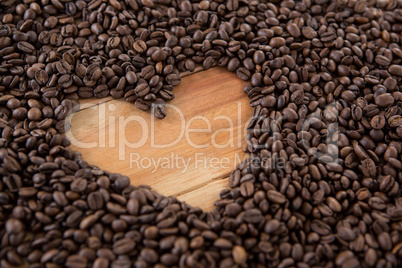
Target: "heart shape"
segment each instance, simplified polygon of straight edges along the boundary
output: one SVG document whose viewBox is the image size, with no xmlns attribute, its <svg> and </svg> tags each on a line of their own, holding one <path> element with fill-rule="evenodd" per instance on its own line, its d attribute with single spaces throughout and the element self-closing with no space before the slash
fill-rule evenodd
<svg viewBox="0 0 402 268">
<path fill-rule="evenodd" d="M 122 101 L 114 100 L 104 103 L 92 106 L 93 100 L 81 102 L 83 109 L 71 115 L 71 129 L 67 134 L 73 150 L 79 151 L 88 162 L 108 171 L 121 173 L 129 177 L 132 185 L 149 185 L 163 195 L 172 195 L 189 204 L 207 211 L 212 210 L 214 202 L 218 199 L 220 191 L 228 187 L 228 178 L 230 173 L 246 156 L 241 149 L 245 142 L 245 129 L 251 114 L 249 99 L 242 91 L 245 83 L 234 74 L 218 67 L 192 74 L 183 78 L 181 84 L 176 87 L 174 91 L 176 98 L 169 103 L 172 107 L 167 109 L 169 116 L 162 120 L 157 120 L 148 113 L 138 110 L 132 111 L 132 104 Z M 140 117 L 131 117 L 133 121 L 129 123 L 130 118 L 133 114 Z M 123 130 L 120 125 L 127 123 Z M 193 132 L 198 128 L 203 132 Z"/>
</svg>

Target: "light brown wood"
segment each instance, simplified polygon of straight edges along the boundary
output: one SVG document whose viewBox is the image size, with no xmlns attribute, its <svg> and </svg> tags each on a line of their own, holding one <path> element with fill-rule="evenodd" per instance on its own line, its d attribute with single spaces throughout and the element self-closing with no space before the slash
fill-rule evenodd
<svg viewBox="0 0 402 268">
<path fill-rule="evenodd" d="M 149 112 L 140 111 L 131 103 L 120 100 L 103 99 L 82 101 L 81 109 L 70 117 L 72 126 L 71 131 L 67 133 L 72 142 L 72 148 L 81 152 L 85 160 L 103 169 L 129 176 L 133 185 L 148 184 L 161 194 L 175 196 L 193 206 L 197 206 L 208 211 L 213 207 L 213 202 L 219 198 L 219 192 L 228 186 L 228 175 L 245 156 L 241 149 L 245 141 L 244 134 L 246 123 L 252 113 L 247 96 L 243 92 L 244 83 L 234 74 L 217 67 L 182 78 L 182 83 L 173 90 L 176 98 L 167 105 L 167 117 L 162 120 L 155 119 Z M 142 139 L 146 142 L 133 145 Z M 202 132 L 191 132 L 198 128 Z M 164 144 L 165 148 L 157 147 Z"/>
</svg>

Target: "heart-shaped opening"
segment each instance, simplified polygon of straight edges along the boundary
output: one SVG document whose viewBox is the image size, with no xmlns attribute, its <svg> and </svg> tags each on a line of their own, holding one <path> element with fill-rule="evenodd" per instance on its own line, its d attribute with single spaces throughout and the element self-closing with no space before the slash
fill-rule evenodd
<svg viewBox="0 0 402 268">
<path fill-rule="evenodd" d="M 212 69 L 192 74 L 183 78 L 181 84 L 175 87 L 174 93 L 177 97 L 166 106 L 168 116 L 162 120 L 155 119 L 150 113 L 138 110 L 130 103 L 120 100 L 103 99 L 82 101 L 81 110 L 70 116 L 72 128 L 67 134 L 71 141 L 73 149 L 79 151 L 88 162 L 108 171 L 119 173 L 129 176 L 133 185 L 149 185 L 162 195 L 174 195 L 180 200 L 208 211 L 213 208 L 213 204 L 219 197 L 219 192 L 228 186 L 229 173 L 246 157 L 241 148 L 245 142 L 244 138 L 246 121 L 250 119 L 252 111 L 247 95 L 243 93 L 244 82 L 222 68 L 212 68 Z"/>
</svg>

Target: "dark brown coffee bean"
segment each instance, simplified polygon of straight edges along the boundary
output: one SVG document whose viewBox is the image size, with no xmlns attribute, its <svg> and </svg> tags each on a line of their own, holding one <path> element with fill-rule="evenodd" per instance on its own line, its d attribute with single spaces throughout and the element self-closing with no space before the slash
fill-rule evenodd
<svg viewBox="0 0 402 268">
<path fill-rule="evenodd" d="M 104 202 L 103 198 L 101 194 L 97 192 L 93 192 L 89 194 L 87 199 L 88 207 L 92 210 L 97 210 L 102 208 L 104 204 Z"/>
<path fill-rule="evenodd" d="M 19 196 L 23 197 L 24 198 L 30 198 L 34 196 L 35 196 L 38 191 L 36 188 L 32 187 L 21 187 L 19 190 Z"/>
<path fill-rule="evenodd" d="M 306 26 L 302 28 L 302 33 L 304 37 L 308 39 L 312 39 L 316 37 L 317 37 L 317 33 L 313 28 L 309 26 Z"/>
<path fill-rule="evenodd" d="M 22 42 L 18 42 L 17 46 L 19 50 L 20 50 L 25 53 L 30 54 L 31 54 L 35 51 L 35 47 L 29 43 L 24 41 L 20 41 Z"/>
<path fill-rule="evenodd" d="M 180 76 L 176 74 L 171 74 L 167 75 L 165 79 L 169 85 L 175 86 L 179 84 L 180 84 L 181 80 Z"/>
<path fill-rule="evenodd" d="M 243 80 L 247 80 L 249 79 L 251 75 L 250 71 L 249 71 L 245 68 L 241 67 L 237 69 L 236 73 L 239 78 Z"/>
<path fill-rule="evenodd" d="M 135 94 L 140 97 L 142 97 L 146 95 L 150 92 L 150 88 L 148 84 L 147 83 L 143 83 L 139 85 L 134 89 Z"/>
<path fill-rule="evenodd" d="M 155 70 L 153 66 L 150 65 L 142 69 L 141 73 L 141 77 L 143 77 L 143 78 L 148 80 L 148 79 L 152 78 L 155 74 Z"/>
<path fill-rule="evenodd" d="M 11 156 L 8 156 L 8 155 L 3 158 L 3 164 L 6 169 L 13 173 L 15 172 L 19 172 L 21 169 L 22 168 L 20 164 L 16 159 Z"/>
<path fill-rule="evenodd" d="M 328 197 L 326 200 L 326 202 L 331 210 L 335 212 L 340 212 L 342 211 L 342 207 L 340 203 L 339 204 L 338 200 L 333 197 Z"/>
<path fill-rule="evenodd" d="M 356 236 L 352 229 L 345 227 L 342 227 L 338 228 L 338 236 L 342 239 L 347 241 L 351 241 L 355 240 Z"/>
<path fill-rule="evenodd" d="M 5 224 L 5 231 L 11 234 L 16 234 L 20 233 L 24 230 L 24 226 L 22 222 L 19 220 L 14 218 L 9 218 Z"/>
<path fill-rule="evenodd" d="M 376 105 L 378 105 L 380 107 L 386 107 L 390 106 L 394 103 L 394 99 L 391 94 L 387 93 L 385 93 L 376 97 L 375 100 Z"/>
<path fill-rule="evenodd" d="M 243 183 L 242 183 L 240 187 L 240 191 L 241 193 L 244 197 L 248 197 L 252 195 L 253 195 L 254 191 L 254 187 L 252 182 L 251 181 L 247 181 Z"/>
<path fill-rule="evenodd" d="M 388 123 L 391 128 L 396 128 L 401 126 L 402 124 L 402 116 L 400 115 L 393 115 L 395 116 L 391 116 L 388 120 Z"/>
<path fill-rule="evenodd" d="M 247 253 L 243 246 L 237 245 L 235 245 L 232 250 L 232 255 L 234 260 L 236 264 L 241 265 L 245 265 L 247 262 Z"/>
<path fill-rule="evenodd" d="M 113 243 L 113 253 L 117 254 L 118 255 L 126 254 L 135 248 L 135 242 L 132 240 L 128 238 L 123 238 Z"/>
<path fill-rule="evenodd" d="M 61 87 L 66 88 L 70 87 L 72 85 L 73 81 L 71 76 L 66 74 L 62 76 L 58 79 L 58 83 Z"/>
<path fill-rule="evenodd" d="M 45 85 L 48 81 L 49 78 L 48 75 L 45 70 L 39 70 L 35 72 L 35 78 L 37 82 L 41 85 Z"/>
<path fill-rule="evenodd" d="M 240 65 L 240 61 L 236 58 L 232 58 L 228 63 L 227 69 L 232 72 L 236 70 Z"/>
<path fill-rule="evenodd" d="M 261 222 L 264 218 L 262 215 L 261 211 L 257 209 L 248 209 L 250 210 L 246 210 L 243 215 L 243 220 L 246 222 L 256 224 Z"/>
<path fill-rule="evenodd" d="M 371 120 L 370 124 L 373 129 L 381 130 L 385 125 L 386 121 L 385 117 L 383 116 L 375 115 L 377 116 L 374 116 Z"/>
<path fill-rule="evenodd" d="M 365 159 L 361 162 L 362 164 L 362 171 L 364 175 L 364 176 L 369 177 L 375 176 L 377 174 L 376 167 L 376 166 L 373 160 L 369 158 L 366 159 Z"/>
<path fill-rule="evenodd" d="M 389 73 L 396 76 L 402 76 L 402 65 L 390 65 L 390 67 L 388 69 Z"/>
<path fill-rule="evenodd" d="M 286 202 L 286 199 L 284 195 L 279 192 L 278 192 L 274 190 L 269 190 L 267 194 L 268 199 L 273 203 L 282 204 Z"/>
<path fill-rule="evenodd" d="M 144 53 L 147 49 L 146 43 L 142 40 L 137 40 L 133 45 L 133 49 L 137 52 L 141 54 L 142 53 Z"/>
<path fill-rule="evenodd" d="M 150 105 L 148 103 L 141 99 L 137 99 L 135 102 L 135 106 L 141 110 L 145 110 L 144 111 L 149 109 L 150 107 Z"/>
<path fill-rule="evenodd" d="M 151 104 L 152 110 L 153 108 L 153 113 L 157 118 L 162 119 L 166 116 L 165 107 L 166 104 L 164 100 L 160 98 L 156 98 Z"/>
<path fill-rule="evenodd" d="M 298 38 L 301 34 L 300 28 L 294 23 L 289 23 L 287 26 L 287 30 L 292 37 Z"/>
<path fill-rule="evenodd" d="M 141 250 L 140 256 L 146 261 L 151 264 L 156 263 L 158 259 L 158 255 L 156 251 L 150 248 L 143 248 L 145 249 Z"/>
<path fill-rule="evenodd" d="M 284 45 L 285 43 L 285 39 L 281 37 L 275 37 L 271 39 L 270 40 L 269 45 L 275 48 L 278 48 Z"/>
<path fill-rule="evenodd" d="M 379 244 L 382 249 L 388 251 L 392 249 L 392 243 L 390 235 L 386 232 L 383 232 L 379 234 L 377 239 Z"/>
<path fill-rule="evenodd" d="M 268 96 L 267 96 L 261 99 L 261 105 L 264 107 L 270 108 L 275 107 L 276 103 L 277 100 L 276 100 L 275 96 L 270 95 Z"/>
</svg>

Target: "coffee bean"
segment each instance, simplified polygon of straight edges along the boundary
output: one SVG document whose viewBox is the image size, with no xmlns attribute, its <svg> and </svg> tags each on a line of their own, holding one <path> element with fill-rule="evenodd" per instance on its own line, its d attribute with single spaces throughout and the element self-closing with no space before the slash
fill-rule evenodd
<svg viewBox="0 0 402 268">
<path fill-rule="evenodd" d="M 146 43 L 142 40 L 137 40 L 133 45 L 133 49 L 137 52 L 141 54 L 142 53 L 144 53 L 147 49 Z"/>
<path fill-rule="evenodd" d="M 380 107 L 386 107 L 390 106 L 394 103 L 394 99 L 391 94 L 387 93 L 385 93 L 376 97 L 375 100 L 376 105 L 378 105 Z"/>
<path fill-rule="evenodd" d="M 269 45 L 275 48 L 278 48 L 284 45 L 285 43 L 285 39 L 281 37 L 275 37 L 270 40 Z"/>
<path fill-rule="evenodd" d="M 274 190 L 269 190 L 267 194 L 268 199 L 273 203 L 282 204 L 286 202 L 286 199 L 284 195 L 279 192 L 278 192 Z"/>
<path fill-rule="evenodd" d="M 150 107 L 150 105 L 146 102 L 141 99 L 137 99 L 135 102 L 135 106 L 141 110 L 145 110 L 144 111 L 149 109 Z"/>
<path fill-rule="evenodd" d="M 107 267 L 185 266 L 192 267 L 216 266 L 329 267 L 399 267 L 400 244 L 398 224 L 401 218 L 400 186 L 402 121 L 400 85 L 401 64 L 399 8 L 394 2 L 313 2 L 291 3 L 226 1 L 123 1 L 42 1 L 43 6 L 31 1 L 21 3 L 9 0 L 2 2 L 3 14 L 0 29 L 0 187 L 0 217 L 4 223 L 3 246 L 0 262 L 2 267 L 26 266 Z M 247 130 L 245 152 L 251 154 L 229 176 L 229 189 L 224 189 L 212 212 L 203 212 L 171 197 L 163 197 L 145 186 L 133 187 L 127 177 L 101 170 L 85 162 L 80 155 L 70 149 L 68 139 L 60 134 L 68 127 L 67 115 L 76 111 L 77 98 L 123 97 L 141 110 L 151 109 L 156 118 L 165 118 L 165 101 L 174 99 L 172 89 L 181 82 L 180 72 L 193 71 L 201 64 L 206 69 L 218 64 L 248 81 L 244 89 L 254 110 Z"/>
<path fill-rule="evenodd" d="M 88 207 L 92 210 L 97 210 L 102 208 L 104 203 L 104 202 L 103 198 L 101 194 L 97 192 L 93 192 L 89 194 L 87 199 Z"/>
<path fill-rule="evenodd" d="M 287 26 L 287 30 L 291 36 L 296 38 L 300 37 L 301 33 L 300 28 L 294 23 L 289 23 Z"/>
<path fill-rule="evenodd" d="M 166 82 L 170 85 L 175 86 L 179 84 L 180 84 L 181 80 L 179 76 L 180 75 L 174 74 L 170 74 L 168 75 L 167 75 L 165 79 L 166 79 Z"/>
<path fill-rule="evenodd" d="M 14 158 L 12 156 L 8 156 L 8 155 L 3 158 L 3 164 L 6 169 L 13 173 L 15 172 L 19 172 L 21 170 L 21 166 L 19 162 Z"/>
<path fill-rule="evenodd" d="M 236 264 L 243 265 L 245 265 L 247 261 L 247 254 L 245 249 L 244 248 L 244 247 L 237 245 L 235 245 L 232 250 L 232 255 L 234 260 Z"/>
<path fill-rule="evenodd" d="M 142 97 L 146 95 L 150 92 L 150 88 L 148 84 L 147 83 L 143 83 L 139 85 L 134 89 L 135 94 L 140 97 Z"/>
<path fill-rule="evenodd" d="M 262 215 L 260 210 L 256 209 L 249 209 L 244 212 L 243 217 L 244 221 L 255 224 L 260 223 L 264 218 Z"/>
<path fill-rule="evenodd" d="M 36 81 L 41 85 L 45 85 L 48 81 L 49 78 L 47 72 L 44 70 L 38 70 L 37 72 L 36 70 L 35 77 Z"/>
<path fill-rule="evenodd" d="M 118 255 L 125 254 L 129 252 L 135 248 L 135 242 L 132 240 L 128 238 L 123 238 L 113 243 L 113 253 L 118 254 Z"/>
<path fill-rule="evenodd" d="M 20 41 L 22 42 L 18 42 L 17 45 L 18 49 L 25 53 L 30 54 L 31 54 L 35 51 L 35 47 L 29 43 L 24 41 Z"/>
<path fill-rule="evenodd" d="M 333 197 L 328 197 L 326 200 L 326 202 L 331 209 L 332 211 L 336 212 L 340 212 L 342 211 L 342 207 L 340 203 L 339 204 L 338 200 Z"/>
<path fill-rule="evenodd" d="M 19 220 L 14 218 L 9 218 L 5 224 L 5 231 L 11 234 L 17 234 L 23 231 L 24 227 L 23 223 Z"/>
<path fill-rule="evenodd" d="M 345 227 L 341 227 L 339 228 L 338 229 L 338 234 L 341 239 L 348 241 L 352 241 L 356 238 L 356 234 L 354 233 L 352 229 Z"/>
<path fill-rule="evenodd" d="M 313 28 L 309 26 L 306 26 L 302 28 L 302 32 L 303 36 L 307 39 L 312 39 L 316 37 L 317 37 L 317 33 Z"/>
<path fill-rule="evenodd" d="M 392 243 L 390 235 L 386 232 L 383 232 L 379 234 L 377 239 L 380 246 L 383 250 L 387 250 L 388 251 L 392 249 Z"/>
<path fill-rule="evenodd" d="M 240 187 L 240 191 L 241 193 L 244 197 L 248 197 L 252 195 L 254 192 L 254 187 L 252 182 L 251 181 L 247 181 L 243 183 L 242 183 Z"/>
<path fill-rule="evenodd" d="M 389 73 L 396 76 L 402 76 L 402 65 L 390 65 L 388 69 Z"/>
<path fill-rule="evenodd" d="M 237 69 L 236 73 L 239 78 L 243 80 L 247 80 L 249 79 L 251 75 L 250 71 L 249 71 L 245 68 L 241 67 Z"/>
<path fill-rule="evenodd" d="M 160 119 L 163 119 L 166 115 L 165 108 L 164 108 L 166 103 L 165 102 L 163 99 L 158 98 L 152 102 L 151 106 L 153 110 L 154 116 Z"/>
<path fill-rule="evenodd" d="M 142 69 L 141 73 L 141 77 L 143 77 L 143 78 L 148 80 L 148 79 L 152 78 L 155 74 L 155 70 L 153 66 L 150 65 Z"/>
<path fill-rule="evenodd" d="M 58 80 L 58 84 L 64 88 L 67 88 L 71 86 L 73 82 L 73 81 L 70 75 L 64 74 L 66 75 L 61 76 Z"/>
<path fill-rule="evenodd" d="M 140 256 L 146 261 L 149 263 L 153 264 L 153 263 L 157 262 L 158 258 L 158 255 L 156 251 L 152 249 L 148 248 L 143 248 L 145 249 L 141 250 Z"/>
<path fill-rule="evenodd" d="M 376 166 L 373 160 L 369 158 L 362 160 L 362 171 L 364 175 L 368 177 L 373 176 L 375 176 L 377 172 L 376 170 Z"/>
<path fill-rule="evenodd" d="M 260 101 L 262 106 L 265 107 L 266 107 L 270 108 L 275 107 L 276 103 L 277 100 L 276 100 L 275 96 L 270 95 L 268 96 L 267 96 L 261 99 L 261 101 Z"/>
<path fill-rule="evenodd" d="M 280 222 L 278 220 L 274 219 L 270 220 L 265 224 L 264 231 L 269 234 L 274 233 L 280 226 Z"/>
<path fill-rule="evenodd" d="M 373 117 L 370 123 L 371 127 L 374 129 L 380 130 L 385 126 L 386 120 L 384 116 L 381 116 L 377 115 Z"/>
</svg>

